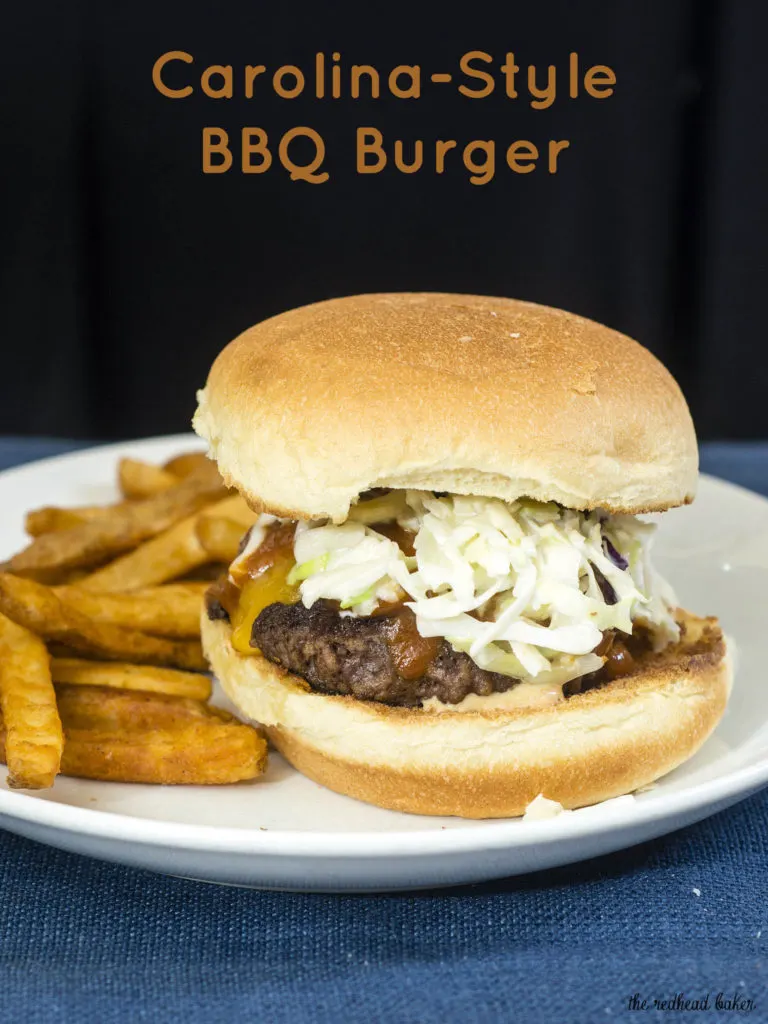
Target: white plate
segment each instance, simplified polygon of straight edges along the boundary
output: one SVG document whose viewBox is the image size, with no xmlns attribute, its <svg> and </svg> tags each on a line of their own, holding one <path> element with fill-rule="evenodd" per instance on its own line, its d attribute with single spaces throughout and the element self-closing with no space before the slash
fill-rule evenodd
<svg viewBox="0 0 768 1024">
<path fill-rule="evenodd" d="M 768 591 L 768 500 L 713 478 L 703 478 L 695 506 L 665 514 L 657 545 L 657 561 L 677 589 L 683 604 L 698 612 L 718 614 L 738 651 L 738 675 L 729 708 L 717 731 L 695 757 L 647 792 L 540 821 L 469 821 L 411 816 L 377 809 L 333 793 L 302 777 L 273 752 L 266 777 L 256 782 L 221 788 L 148 787 L 59 778 L 52 790 L 39 793 L 8 792 L 0 774 L 0 824 L 11 831 L 74 852 L 167 873 L 232 884 L 300 890 L 375 891 L 476 882 L 555 866 L 614 851 L 685 826 L 732 804 L 768 783 L 768 694 L 763 667 L 768 661 L 768 631 L 765 595 Z M 117 456 L 131 455 L 157 461 L 200 444 L 188 435 L 108 446 L 35 463 L 0 474 L 0 557 L 9 555 L 24 543 L 23 514 L 27 509 L 49 503 L 78 504 L 112 500 Z"/>
</svg>

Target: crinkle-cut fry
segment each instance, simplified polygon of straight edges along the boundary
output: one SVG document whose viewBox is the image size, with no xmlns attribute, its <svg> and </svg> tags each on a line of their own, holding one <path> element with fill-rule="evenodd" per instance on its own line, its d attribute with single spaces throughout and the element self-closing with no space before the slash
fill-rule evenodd
<svg viewBox="0 0 768 1024">
<path fill-rule="evenodd" d="M 38 572 L 62 571 L 70 568 L 98 564 L 111 556 L 119 554 L 161 533 L 226 493 L 215 466 L 209 463 L 210 469 L 203 467 L 171 488 L 150 498 L 111 507 L 105 515 L 66 530 L 43 534 L 35 539 L 24 549 L 12 557 L 5 567 L 13 573 L 31 575 Z"/>
<path fill-rule="evenodd" d="M 206 665 L 199 641 L 166 639 L 92 620 L 78 610 L 52 588 L 30 580 L 4 573 L 0 575 L 0 613 L 47 640 L 63 644 L 75 651 L 104 659 L 173 666 L 193 670 L 206 671 Z"/>
<path fill-rule="evenodd" d="M 38 789 L 50 787 L 59 771 L 63 745 L 63 734 L 50 672 L 48 651 L 40 638 L 0 614 L 0 709 L 7 728 L 6 749 L 3 759 L 9 764 L 8 785 L 12 788 Z"/>
<path fill-rule="evenodd" d="M 207 675 L 153 666 L 114 662 L 99 662 L 82 659 L 52 657 L 51 662 L 51 673 L 54 683 L 65 683 L 86 686 L 106 686 L 111 688 L 152 692 L 204 701 L 210 700 L 212 687 L 211 680 Z"/>
<path fill-rule="evenodd" d="M 223 785 L 253 779 L 264 773 L 267 762 L 267 746 L 265 740 L 255 729 L 234 719 L 229 722 L 218 719 L 190 721 L 167 728 L 158 728 L 150 723 L 142 729 L 131 730 L 118 723 L 132 709 L 125 709 L 106 726 L 83 723 L 78 727 L 69 727 L 71 702 L 63 696 L 64 685 L 56 688 L 64 705 L 62 712 L 66 733 L 65 747 L 61 761 L 61 775 L 106 781 L 151 784 Z M 0 762 L 5 762 L 7 741 L 3 720 L 0 714 Z M 162 695 L 113 691 L 122 699 L 127 697 L 158 698 Z M 174 702 L 180 698 L 165 698 Z"/>
<path fill-rule="evenodd" d="M 200 542 L 212 559 L 227 564 L 231 563 L 237 556 L 244 531 L 242 525 L 231 519 L 227 518 L 201 515 L 198 519 L 196 529 L 197 535 Z"/>
<path fill-rule="evenodd" d="M 195 451 L 181 454 L 170 459 L 164 463 L 163 469 L 168 472 L 179 478 L 183 478 L 198 470 L 201 466 L 210 461 L 204 451 Z"/>
<path fill-rule="evenodd" d="M 109 781 L 167 784 L 225 784 L 254 778 L 264 772 L 267 756 L 266 741 L 260 732 L 223 711 L 198 701 L 158 694 L 62 684 L 56 687 L 65 734 L 65 746 L 62 769 L 65 774 Z"/>
<path fill-rule="evenodd" d="M 136 630 L 156 636 L 179 638 L 196 638 L 200 636 L 200 610 L 202 606 L 203 585 L 189 582 L 150 587 L 128 593 L 92 592 L 79 585 L 54 588 L 57 595 L 68 605 L 94 621 Z"/>
<path fill-rule="evenodd" d="M 78 582 L 78 586 L 88 590 L 104 592 L 125 592 L 158 585 L 182 576 L 211 561 L 211 556 L 202 545 L 196 535 L 197 514 L 182 521 L 164 533 L 156 537 Z M 224 514 L 233 508 L 231 498 L 226 498 L 207 507 L 204 512 L 205 516 Z"/>
<path fill-rule="evenodd" d="M 118 485 L 121 492 L 126 499 L 142 499 L 161 493 L 179 483 L 179 477 L 157 465 L 141 460 L 123 456 L 118 463 Z"/>
</svg>

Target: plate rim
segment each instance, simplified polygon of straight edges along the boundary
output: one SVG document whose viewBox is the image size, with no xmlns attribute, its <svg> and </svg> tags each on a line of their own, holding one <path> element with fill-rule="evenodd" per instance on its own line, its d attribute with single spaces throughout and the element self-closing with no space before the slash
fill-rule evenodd
<svg viewBox="0 0 768 1024">
<path fill-rule="evenodd" d="M 259 854 L 321 859 L 329 856 L 345 859 L 461 853 L 519 846 L 522 840 L 544 845 L 588 836 L 596 831 L 610 831 L 653 823 L 678 814 L 687 814 L 731 800 L 746 799 L 768 783 L 768 757 L 758 763 L 735 770 L 727 775 L 647 801 L 637 798 L 630 804 L 615 805 L 610 801 L 582 808 L 546 820 L 525 822 L 521 819 L 486 819 L 479 827 L 443 829 L 321 832 L 316 830 L 240 828 L 189 824 L 122 814 L 36 798 L 22 792 L 0 789 L 0 814 L 41 826 L 107 840 L 131 842 L 150 849 L 174 847 L 206 853 Z"/>
<path fill-rule="evenodd" d="M 31 793 L 0 788 L 0 815 L 61 832 L 70 832 L 96 839 L 137 844 L 147 850 L 173 847 L 201 853 L 295 857 L 313 860 L 330 857 L 341 859 L 371 859 L 395 855 L 409 857 L 496 850 L 535 843 L 545 845 L 586 837 L 597 832 L 609 832 L 651 824 L 681 814 L 691 815 L 716 805 L 745 799 L 768 783 L 768 750 L 755 762 L 730 771 L 725 775 L 676 790 L 650 800 L 639 799 L 618 805 L 609 801 L 540 821 L 501 819 L 472 823 L 476 827 L 338 831 L 197 825 L 119 813 L 38 798 Z M 190 432 L 98 444 L 26 462 L 0 472 L 0 487 L 16 477 L 44 470 L 45 466 L 128 449 L 204 446 L 202 440 Z M 700 479 L 721 489 L 736 491 L 768 507 L 768 498 L 739 485 L 710 474 L 700 473 Z"/>
</svg>

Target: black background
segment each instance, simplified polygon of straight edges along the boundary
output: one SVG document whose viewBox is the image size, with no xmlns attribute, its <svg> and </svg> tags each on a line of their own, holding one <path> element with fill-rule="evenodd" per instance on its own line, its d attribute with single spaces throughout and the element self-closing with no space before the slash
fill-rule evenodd
<svg viewBox="0 0 768 1024">
<path fill-rule="evenodd" d="M 635 336 L 658 354 L 681 380 L 702 437 L 768 437 L 768 359 L 764 336 L 768 76 L 764 59 L 768 4 L 746 0 L 435 4 L 198 3 L 62 4 L 47 1 L 4 10 L 1 63 L 0 328 L 4 369 L 0 379 L 0 432 L 107 438 L 185 430 L 209 364 L 222 345 L 248 325 L 284 309 L 331 296 L 379 290 L 457 290 L 530 298 L 592 316 Z M 241 175 L 237 163 L 228 174 L 203 175 L 200 136 L 204 125 L 224 127 L 235 139 L 243 125 L 264 127 L 273 143 L 294 125 L 310 125 L 324 136 L 330 180 L 321 186 L 291 181 L 276 160 L 267 174 Z M 511 50 L 520 66 L 556 64 L 559 95 L 550 109 L 533 111 L 525 95 L 509 101 L 499 84 L 492 97 L 475 101 L 428 80 L 431 72 L 456 71 L 461 54 L 486 49 L 498 67 Z M 398 63 L 420 64 L 425 82 L 421 100 L 357 99 L 315 99 L 311 75 L 316 51 L 341 51 L 343 67 L 370 62 L 385 74 Z M 211 63 L 233 64 L 238 84 L 244 64 L 297 64 L 307 73 L 307 90 L 296 100 L 280 99 L 262 78 L 253 99 L 212 100 L 199 89 L 199 74 Z M 394 138 L 425 141 L 425 167 L 408 176 L 390 166 L 377 176 L 355 174 L 355 129 L 362 124 L 381 129 L 390 155 Z M 430 141 L 496 139 L 497 169 L 492 183 L 475 187 L 458 157 L 438 177 L 430 166 Z M 549 138 L 571 140 L 557 173 L 511 174 L 503 161 L 507 144 L 525 138 L 544 148 Z M 568 98 L 565 77 L 569 52 L 578 51 L 582 68 L 608 63 L 618 75 L 615 94 L 609 99 Z M 190 99 L 167 100 L 151 85 L 152 64 L 163 52 L 188 50 L 196 63 L 167 69 L 168 82 L 198 86 Z"/>
</svg>

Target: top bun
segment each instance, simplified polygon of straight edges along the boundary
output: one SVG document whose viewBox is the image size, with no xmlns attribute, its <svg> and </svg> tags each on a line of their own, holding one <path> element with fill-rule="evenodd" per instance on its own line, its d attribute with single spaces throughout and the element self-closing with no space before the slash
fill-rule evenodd
<svg viewBox="0 0 768 1024">
<path fill-rule="evenodd" d="M 360 494 L 374 487 L 411 488 L 495 497 L 509 501 L 523 495 L 580 510 L 600 507 L 613 512 L 642 513 L 691 502 L 696 488 L 698 459 L 694 429 L 684 397 L 671 375 L 651 353 L 628 337 L 588 319 L 557 309 L 512 299 L 433 293 L 395 293 L 354 296 L 317 303 L 277 315 L 247 330 L 227 346 L 214 363 L 194 418 L 194 430 L 207 441 L 226 483 L 239 489 L 254 508 L 293 518 L 326 518 L 340 523 Z"/>
</svg>

